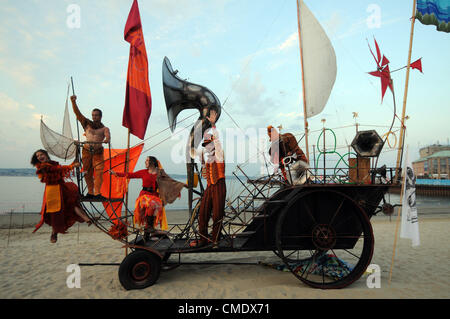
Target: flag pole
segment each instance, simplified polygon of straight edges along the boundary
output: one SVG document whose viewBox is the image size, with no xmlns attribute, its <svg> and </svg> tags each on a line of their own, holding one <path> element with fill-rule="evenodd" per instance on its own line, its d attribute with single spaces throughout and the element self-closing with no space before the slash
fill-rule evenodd
<svg viewBox="0 0 450 319">
<path fill-rule="evenodd" d="M 400 181 L 401 176 L 400 171 L 400 166 L 403 155 L 405 134 L 405 124 L 404 126 L 405 119 L 406 105 L 408 89 L 411 58 L 413 39 L 415 19 L 416 9 L 416 0 L 413 0 L 413 9 L 411 21 L 410 40 L 408 55 L 407 67 L 403 105 L 401 123 L 401 128 L 400 132 L 399 145 L 397 157 L 396 170 L 396 181 L 394 182 Z M 395 234 L 393 252 L 391 262 L 390 272 L 389 277 L 388 284 L 391 283 L 394 260 L 396 249 L 398 233 L 401 211 L 401 207 L 399 207 L 397 217 Z M 400 198 L 400 203 L 402 204 L 404 194 L 404 190 L 406 175 L 405 173 L 401 189 Z"/>
<path fill-rule="evenodd" d="M 405 89 L 404 93 L 402 114 L 401 121 L 401 125 L 399 142 L 396 166 L 396 181 L 394 182 L 400 181 L 400 173 L 399 175 L 401 161 L 402 161 L 404 145 L 405 131 L 405 127 L 404 123 L 405 119 L 406 107 L 408 88 L 411 58 L 413 39 L 415 19 L 416 9 L 416 0 L 413 0 L 413 9 L 411 21 L 410 41 L 408 54 L 407 69 L 406 74 Z"/>
<path fill-rule="evenodd" d="M 125 165 L 125 171 L 126 175 L 128 173 L 129 165 L 129 160 L 130 140 L 130 129 L 128 129 L 127 143 L 127 147 Z M 128 228 L 128 179 L 126 177 L 126 185 L 125 204 L 125 214 L 126 228 Z M 129 255 L 128 254 L 128 249 L 126 245 L 125 250 L 125 256 Z M 127 243 L 128 241 L 128 229 L 127 230 Z"/>
<path fill-rule="evenodd" d="M 406 182 L 406 174 L 404 174 L 403 181 L 401 189 L 400 198 L 400 202 L 401 206 L 399 208 L 398 206 L 397 218 L 396 222 L 395 235 L 393 247 L 393 251 L 391 261 L 388 283 L 389 284 L 391 283 L 392 275 L 393 268 L 397 242 L 398 238 L 398 233 L 400 221 L 401 212 L 403 200 L 405 184 Z"/>
<path fill-rule="evenodd" d="M 301 33 L 300 12 L 299 3 L 300 0 L 296 0 L 297 5 L 298 27 L 299 44 L 300 52 L 301 67 L 302 81 L 303 104 L 304 122 L 305 136 L 306 152 L 306 156 L 309 163 L 309 155 L 308 134 L 308 123 L 307 119 L 306 102 L 306 98 L 304 73 L 303 58 L 302 40 Z"/>
</svg>

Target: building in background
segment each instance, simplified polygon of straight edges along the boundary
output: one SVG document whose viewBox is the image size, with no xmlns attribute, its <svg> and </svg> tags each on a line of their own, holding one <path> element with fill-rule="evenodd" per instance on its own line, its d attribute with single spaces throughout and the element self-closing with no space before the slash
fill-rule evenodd
<svg viewBox="0 0 450 319">
<path fill-rule="evenodd" d="M 449 179 L 450 150 L 450 145 L 445 146 L 436 144 L 419 149 L 420 158 L 412 163 L 415 174 L 418 178 L 443 179 Z"/>
</svg>

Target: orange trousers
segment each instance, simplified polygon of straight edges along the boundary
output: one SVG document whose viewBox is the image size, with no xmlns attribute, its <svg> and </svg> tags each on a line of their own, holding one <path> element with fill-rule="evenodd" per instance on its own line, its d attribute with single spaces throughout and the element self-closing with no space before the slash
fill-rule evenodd
<svg viewBox="0 0 450 319">
<path fill-rule="evenodd" d="M 82 151 L 82 157 L 83 169 L 85 173 L 85 179 L 87 186 L 89 194 L 97 195 L 101 193 L 101 188 L 103 180 L 104 159 L 103 152 L 103 148 L 99 154 L 94 154 L 87 149 L 83 148 Z M 93 176 L 95 172 L 95 177 Z"/>
</svg>

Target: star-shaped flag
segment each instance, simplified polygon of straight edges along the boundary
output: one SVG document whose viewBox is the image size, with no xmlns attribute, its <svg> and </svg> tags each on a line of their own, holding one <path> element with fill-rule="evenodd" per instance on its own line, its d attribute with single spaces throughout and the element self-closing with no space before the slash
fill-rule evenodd
<svg viewBox="0 0 450 319">
<path fill-rule="evenodd" d="M 393 94 L 394 91 L 392 79 L 390 73 L 389 65 L 390 61 L 383 55 L 381 58 L 381 52 L 379 48 L 378 44 L 375 38 L 374 39 L 377 54 L 376 58 L 369 44 L 369 49 L 371 53 L 374 58 L 377 65 L 377 71 L 369 72 L 370 75 L 380 77 L 381 82 L 382 98 L 382 102 L 388 86 Z"/>
</svg>

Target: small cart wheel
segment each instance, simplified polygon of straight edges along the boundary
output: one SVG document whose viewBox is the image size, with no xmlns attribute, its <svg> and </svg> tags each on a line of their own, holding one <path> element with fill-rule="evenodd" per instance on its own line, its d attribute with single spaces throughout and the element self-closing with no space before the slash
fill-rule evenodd
<svg viewBox="0 0 450 319">
<path fill-rule="evenodd" d="M 277 255 L 281 258 L 288 269 L 300 280 L 311 287 L 325 289 L 333 289 L 346 287 L 361 277 L 367 268 L 372 258 L 374 243 L 373 231 L 369 220 L 363 208 L 350 197 L 338 191 L 323 189 L 303 192 L 293 198 L 279 215 L 276 226 L 276 237 Z"/>
<path fill-rule="evenodd" d="M 144 289 L 154 284 L 159 277 L 161 268 L 161 259 L 156 254 L 143 250 L 135 250 L 135 251 L 126 256 L 119 267 L 119 281 L 126 290 L 139 289 Z"/>
</svg>

